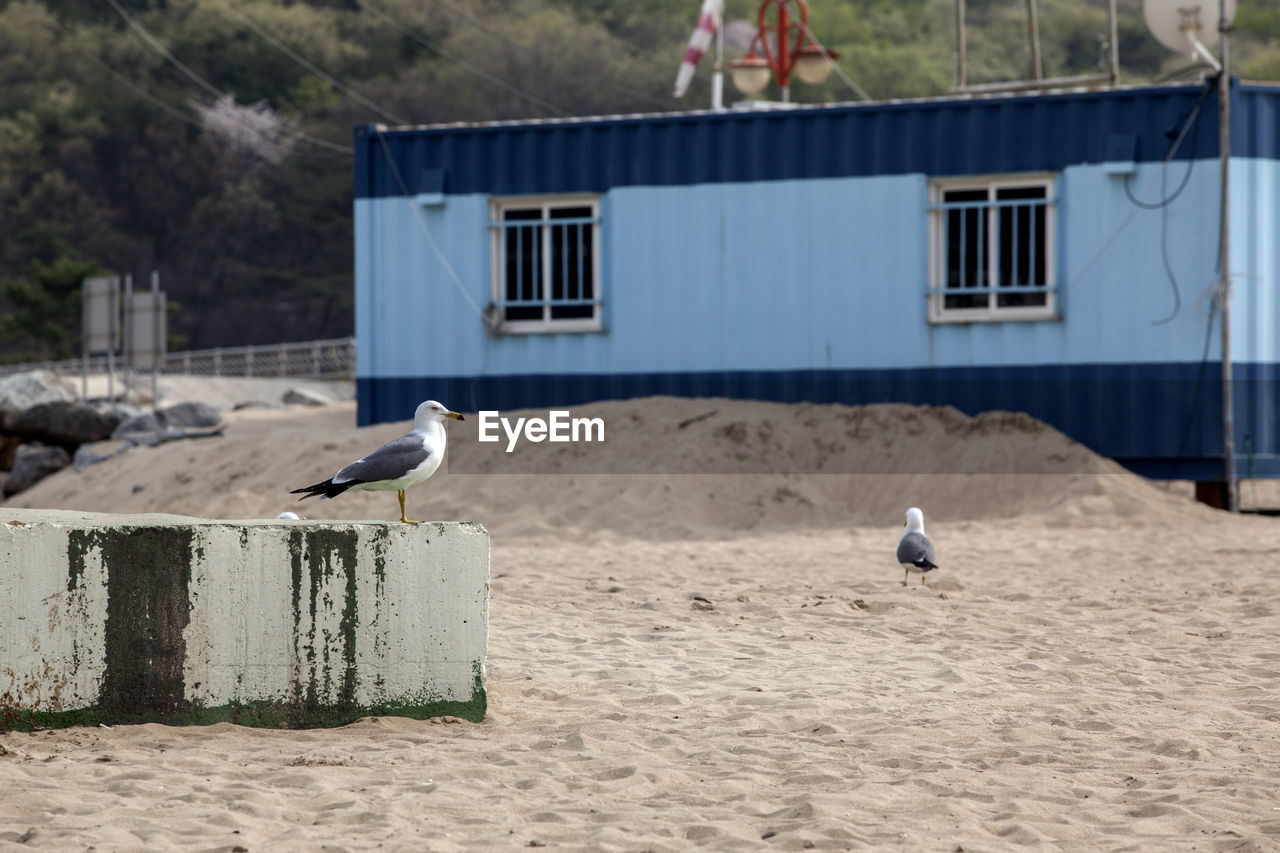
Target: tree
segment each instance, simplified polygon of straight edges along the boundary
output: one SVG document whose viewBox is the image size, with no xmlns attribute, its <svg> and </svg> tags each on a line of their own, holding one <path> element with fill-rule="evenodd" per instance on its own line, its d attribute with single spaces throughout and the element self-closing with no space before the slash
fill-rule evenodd
<svg viewBox="0 0 1280 853">
<path fill-rule="evenodd" d="M 75 357 L 79 350 L 82 282 L 84 278 L 99 273 L 98 264 L 62 256 L 47 266 L 36 261 L 31 278 L 15 278 L 4 282 L 3 289 L 4 297 L 15 306 L 15 312 L 0 317 L 0 340 L 20 342 L 23 346 L 26 357 L 38 360 L 55 360 Z"/>
</svg>

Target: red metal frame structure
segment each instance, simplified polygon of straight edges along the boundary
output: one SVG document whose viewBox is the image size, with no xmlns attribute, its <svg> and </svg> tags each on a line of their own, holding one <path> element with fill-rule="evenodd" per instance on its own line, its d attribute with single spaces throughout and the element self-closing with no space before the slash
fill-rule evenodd
<svg viewBox="0 0 1280 853">
<path fill-rule="evenodd" d="M 796 70 L 803 81 L 820 83 L 830 71 L 828 63 L 839 55 L 818 45 L 808 25 L 808 8 L 804 0 L 762 0 L 758 13 L 757 33 L 746 55 L 730 64 L 735 71 L 759 72 L 767 67 L 773 73 L 783 102 L 789 101 L 790 76 Z M 735 84 L 749 95 L 759 91 L 768 83 L 757 75 L 753 79 L 761 84 L 757 86 L 743 86 L 741 75 L 735 75 Z M 798 26 L 793 22 L 789 6 L 795 6 L 798 11 Z M 773 26 L 766 21 L 771 8 L 775 11 Z M 806 66 L 814 70 L 807 76 L 804 70 Z M 764 57 L 755 52 L 757 43 Z"/>
</svg>

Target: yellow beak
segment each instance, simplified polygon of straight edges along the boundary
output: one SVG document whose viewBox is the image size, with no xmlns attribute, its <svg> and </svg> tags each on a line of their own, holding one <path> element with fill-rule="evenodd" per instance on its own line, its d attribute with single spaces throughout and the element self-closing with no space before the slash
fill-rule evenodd
<svg viewBox="0 0 1280 853">
<path fill-rule="evenodd" d="M 457 412 L 449 411 L 445 413 L 445 417 L 458 420 L 463 422 L 465 419 L 463 415 Z"/>
</svg>

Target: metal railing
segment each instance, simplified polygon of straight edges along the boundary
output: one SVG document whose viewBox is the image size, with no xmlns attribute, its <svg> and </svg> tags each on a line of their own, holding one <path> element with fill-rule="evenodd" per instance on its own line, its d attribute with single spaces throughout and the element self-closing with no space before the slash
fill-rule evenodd
<svg viewBox="0 0 1280 853">
<path fill-rule="evenodd" d="M 286 377 L 353 378 L 355 374 L 356 341 L 354 337 L 277 344 L 218 348 L 168 353 L 160 370 L 162 375 L 249 377 Z M 0 376 L 35 370 L 45 370 L 64 375 L 80 375 L 85 368 L 84 359 L 77 359 L 0 366 Z M 88 373 L 102 373 L 108 371 L 108 358 L 104 355 L 89 357 Z M 125 363 L 122 357 L 116 355 L 112 363 L 116 370 L 121 370 Z M 149 374 L 152 370 L 148 367 L 135 369 L 136 374 Z"/>
</svg>

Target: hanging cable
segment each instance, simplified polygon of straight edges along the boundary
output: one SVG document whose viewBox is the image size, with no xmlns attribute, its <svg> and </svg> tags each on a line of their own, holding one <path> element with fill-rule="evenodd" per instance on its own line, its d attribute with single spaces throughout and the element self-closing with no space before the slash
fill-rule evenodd
<svg viewBox="0 0 1280 853">
<path fill-rule="evenodd" d="M 72 45 L 76 50 L 91 61 L 110 74 L 140 97 L 171 116 L 190 125 L 197 127 L 203 126 L 200 121 L 183 113 L 177 108 L 146 90 L 111 67 L 101 59 L 78 45 Z"/>
<path fill-rule="evenodd" d="M 1131 203 L 1145 210 L 1154 210 L 1166 207 L 1178 198 L 1187 185 L 1194 167 L 1198 141 L 1198 137 L 1193 137 L 1191 150 L 1186 171 L 1180 183 L 1173 193 L 1157 202 L 1148 203 L 1133 196 L 1130 186 L 1132 175 L 1125 175 L 1124 190 Z M 1206 85 L 1196 103 L 1182 124 L 1168 152 L 1162 162 L 1162 183 L 1164 178 L 1164 174 L 1187 134 L 1195 123 L 1208 96 L 1213 90 L 1210 86 Z"/>
<path fill-rule="evenodd" d="M 1208 359 L 1218 302 L 1216 298 L 1211 301 L 1211 307 L 1208 315 L 1202 353 L 1192 391 L 1191 409 L 1184 424 L 1177 450 L 1171 463 L 1166 481 L 1173 479 L 1183 455 L 1192 424 L 1199 411 L 1199 393 Z"/>
<path fill-rule="evenodd" d="M 505 90 L 519 98 L 540 107 L 554 114 L 569 115 L 569 111 L 562 108 L 505 81 L 489 73 L 460 57 L 453 56 L 414 31 L 400 24 L 384 11 L 378 8 L 372 3 L 365 0 L 361 4 L 361 8 L 374 14 L 385 21 L 402 34 L 444 58 L 486 81 Z"/>
<path fill-rule="evenodd" d="M 806 22 L 799 18 L 794 23 L 807 34 L 812 44 L 816 46 L 823 58 L 842 80 L 864 101 L 871 101 L 870 96 L 847 75 L 808 26 Z"/>
<path fill-rule="evenodd" d="M 144 41 L 191 80 L 207 92 L 216 97 L 224 97 L 222 92 L 202 78 L 170 52 L 157 40 L 115 0 L 106 0 L 114 9 L 138 34 Z"/>
<path fill-rule="evenodd" d="M 1062 291 L 1065 298 L 1084 279 L 1086 275 L 1118 239 L 1130 223 L 1143 208 L 1135 204 L 1129 213 L 1098 250 L 1087 260 L 1073 279 Z M 1199 110 L 1207 96 L 1203 91 L 1201 98 L 1182 128 L 1164 162 L 1166 167 L 1191 126 L 1191 122 L 1199 114 Z M 1147 197 L 1155 190 L 1158 182 L 1153 181 L 1139 199 L 1134 202 L 1145 202 Z M 1166 200 L 1166 206 L 1172 199 Z"/>
<path fill-rule="evenodd" d="M 1173 294 L 1174 304 L 1169 316 L 1150 322 L 1154 326 L 1161 326 L 1172 322 L 1181 311 L 1181 297 L 1176 275 L 1169 257 L 1168 248 L 1168 208 L 1181 194 L 1187 185 L 1195 165 L 1198 136 L 1193 136 L 1188 164 L 1181 182 L 1172 194 L 1166 195 L 1167 177 L 1169 165 L 1186 135 L 1198 120 L 1201 109 L 1212 89 L 1206 85 L 1196 103 L 1184 122 L 1161 166 L 1161 200 L 1152 204 L 1135 198 L 1130 187 L 1131 175 L 1126 175 L 1123 184 L 1124 192 L 1131 203 L 1144 210 L 1160 209 L 1161 217 L 1160 243 L 1162 264 Z"/>
<path fill-rule="evenodd" d="M 492 320 L 476 302 L 468 292 L 446 257 L 435 241 L 418 205 L 410 193 L 391 152 L 382 125 L 373 125 L 393 176 L 403 196 L 413 212 L 417 223 L 432 250 L 454 284 L 470 308 L 488 327 L 492 326 Z"/>
<path fill-rule="evenodd" d="M 332 87 L 384 117 L 401 125 L 412 124 L 409 120 L 400 117 L 360 94 L 313 64 L 277 39 L 246 15 L 224 0 L 216 0 L 219 4 L 275 48 L 291 58 L 297 63 L 326 82 Z"/>
<path fill-rule="evenodd" d="M 107 1 L 145 43 L 205 91 L 217 98 L 225 98 L 230 97 L 201 77 L 170 52 L 115 0 Z M 285 130 L 290 136 L 327 149 L 347 154 L 352 153 L 354 149 L 349 146 L 343 146 L 286 126 Z"/>
</svg>

